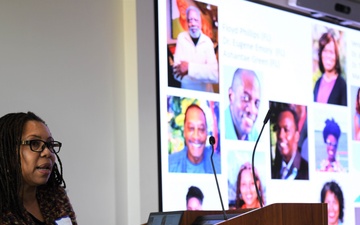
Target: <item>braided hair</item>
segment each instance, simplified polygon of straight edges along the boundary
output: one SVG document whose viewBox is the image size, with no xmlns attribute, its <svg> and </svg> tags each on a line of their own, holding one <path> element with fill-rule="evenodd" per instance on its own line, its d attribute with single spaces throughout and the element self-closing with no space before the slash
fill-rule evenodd
<svg viewBox="0 0 360 225">
<path fill-rule="evenodd" d="M 47 125 L 40 117 L 31 112 L 25 113 L 21 112 L 19 113 L 10 113 L 0 118 L 0 212 L 9 211 L 23 217 L 24 209 L 20 194 L 22 183 L 22 174 L 20 154 L 20 145 L 24 126 L 27 121 L 37 121 Z M 60 166 L 60 172 L 57 165 L 56 163 L 55 163 L 48 181 L 45 185 L 52 187 L 57 187 L 61 186 L 65 188 L 66 186 L 62 173 L 62 163 L 57 153 L 55 154 Z"/>
</svg>

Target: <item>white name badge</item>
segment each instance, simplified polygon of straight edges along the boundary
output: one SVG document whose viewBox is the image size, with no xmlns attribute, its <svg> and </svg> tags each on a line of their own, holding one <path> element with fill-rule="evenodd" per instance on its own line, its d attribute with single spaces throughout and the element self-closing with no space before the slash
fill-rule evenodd
<svg viewBox="0 0 360 225">
<path fill-rule="evenodd" d="M 67 216 L 68 217 L 64 217 L 57 220 L 54 222 L 58 225 L 72 225 L 71 219 Z"/>
</svg>

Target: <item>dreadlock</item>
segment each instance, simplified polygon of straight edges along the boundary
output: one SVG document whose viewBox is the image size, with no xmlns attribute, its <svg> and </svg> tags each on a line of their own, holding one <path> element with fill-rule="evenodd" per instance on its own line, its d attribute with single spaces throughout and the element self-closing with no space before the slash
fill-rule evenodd
<svg viewBox="0 0 360 225">
<path fill-rule="evenodd" d="M 10 113 L 0 118 L 0 214 L 7 210 L 22 216 L 24 209 L 20 195 L 19 195 L 22 183 L 22 175 L 20 155 L 20 144 L 25 123 L 29 121 L 37 121 L 47 125 L 40 117 L 31 112 L 24 113 Z M 60 166 L 60 172 L 57 165 L 56 162 L 46 185 L 53 187 L 63 186 L 65 189 L 66 185 L 62 173 L 62 164 L 57 152 L 55 154 Z"/>
</svg>

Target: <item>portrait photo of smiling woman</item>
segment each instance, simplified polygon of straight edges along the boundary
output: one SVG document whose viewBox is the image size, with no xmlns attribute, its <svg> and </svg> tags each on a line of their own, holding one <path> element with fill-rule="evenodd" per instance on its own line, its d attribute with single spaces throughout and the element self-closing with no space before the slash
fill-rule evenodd
<svg viewBox="0 0 360 225">
<path fill-rule="evenodd" d="M 340 116 L 344 109 L 333 105 L 319 106 L 319 104 L 314 112 L 316 115 L 315 119 L 314 136 L 315 140 L 314 145 L 316 165 L 316 171 L 323 173 L 323 172 L 330 173 L 347 173 L 349 170 L 349 152 L 350 146 L 348 142 L 348 127 L 349 125 L 344 118 Z"/>
<path fill-rule="evenodd" d="M 324 184 L 321 190 L 320 196 L 321 198 L 321 203 L 325 203 L 327 204 L 328 212 L 328 225 L 342 225 L 344 221 L 344 197 L 342 189 L 336 181 L 329 181 Z"/>
<path fill-rule="evenodd" d="M 339 43 L 338 39 L 340 39 L 342 34 L 341 32 L 337 32 L 338 34 L 336 39 L 336 31 L 330 29 L 325 32 L 321 34 L 317 44 L 317 53 L 318 69 L 321 73 L 321 75 L 316 81 L 314 88 L 314 101 L 319 103 L 332 104 L 347 106 L 347 87 L 343 72 L 345 70 L 342 68 L 340 56 Z"/>
<path fill-rule="evenodd" d="M 337 154 L 338 142 L 341 134 L 341 130 L 339 124 L 332 118 L 330 119 L 326 119 L 325 124 L 325 126 L 323 130 L 323 138 L 326 151 L 327 155 L 327 157 L 321 161 L 319 168 L 320 168 L 320 171 L 329 172 L 341 172 L 345 170 L 338 159 L 337 158 L 338 152 Z"/>
</svg>

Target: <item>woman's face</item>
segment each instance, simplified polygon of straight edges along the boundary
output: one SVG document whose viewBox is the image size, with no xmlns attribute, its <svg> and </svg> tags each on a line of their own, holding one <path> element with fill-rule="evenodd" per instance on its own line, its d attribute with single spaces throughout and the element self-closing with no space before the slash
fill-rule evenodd
<svg viewBox="0 0 360 225">
<path fill-rule="evenodd" d="M 330 134 L 329 134 L 326 140 L 327 152 L 328 156 L 328 160 L 332 162 L 336 160 L 336 156 L 337 148 L 338 143 L 336 137 L 334 135 Z"/>
<path fill-rule="evenodd" d="M 24 185 L 28 187 L 35 187 L 41 185 L 46 184 L 49 178 L 55 162 L 55 154 L 50 151 L 47 147 L 41 152 L 35 152 L 31 150 L 29 145 L 21 145 L 20 150 L 21 166 Z M 44 123 L 36 121 L 29 121 L 25 123 L 22 137 L 22 141 L 35 140 L 52 141 L 53 139 L 50 132 L 48 128 Z"/>
<path fill-rule="evenodd" d="M 193 197 L 189 199 L 187 205 L 187 210 L 202 210 L 202 204 L 198 198 L 194 197 Z"/>
<path fill-rule="evenodd" d="M 329 191 L 328 190 L 325 196 L 325 199 L 324 203 L 327 203 L 328 209 L 328 223 L 329 225 L 333 225 L 338 224 L 340 208 L 339 206 L 339 202 L 336 196 L 333 192 Z"/>
<path fill-rule="evenodd" d="M 336 57 L 335 44 L 333 40 L 326 44 L 321 54 L 322 60 L 323 65 L 326 72 L 334 72 L 335 68 L 336 61 Z"/>
<path fill-rule="evenodd" d="M 241 174 L 240 192 L 243 199 L 246 205 L 246 208 L 256 208 L 258 204 L 256 203 L 258 203 L 256 191 L 254 184 L 254 180 L 253 179 L 251 170 L 245 169 Z M 257 182 L 258 187 L 259 186 L 259 182 Z"/>
</svg>

